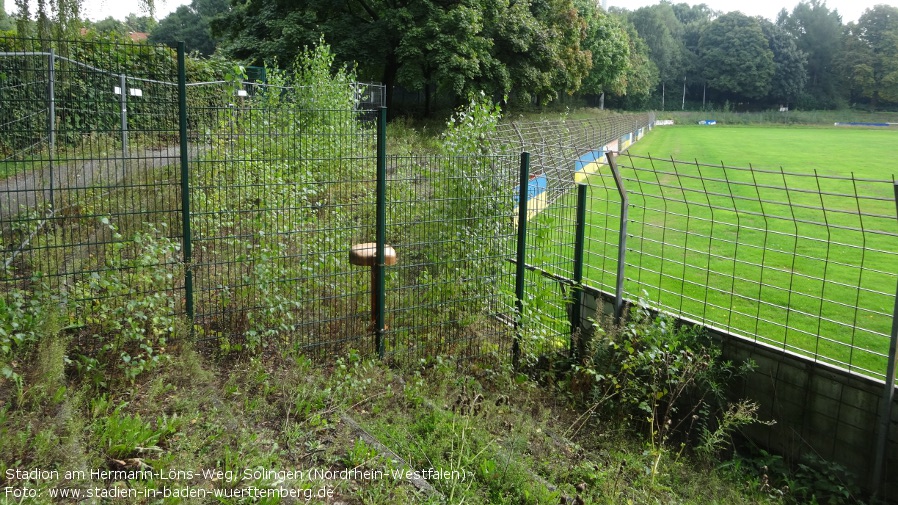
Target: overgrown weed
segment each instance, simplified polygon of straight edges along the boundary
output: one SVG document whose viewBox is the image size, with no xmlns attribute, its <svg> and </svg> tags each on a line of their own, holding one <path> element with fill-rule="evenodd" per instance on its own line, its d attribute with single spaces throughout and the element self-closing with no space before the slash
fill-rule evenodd
<svg viewBox="0 0 898 505">
<path fill-rule="evenodd" d="M 295 352 L 222 361 L 197 351 L 195 344 L 179 340 L 169 348 L 170 364 L 155 369 L 98 396 L 95 384 L 71 365 L 63 376 L 56 372 L 49 381 L 71 392 L 61 397 L 41 394 L 22 404 L 5 403 L 0 410 L 0 459 L 7 468 L 128 470 L 143 468 L 164 473 L 198 469 L 226 472 L 231 478 L 191 475 L 189 486 L 208 491 L 256 488 L 329 489 L 332 499 L 352 503 L 672 503 L 775 503 L 783 499 L 746 482 L 745 474 L 725 469 L 718 472 L 703 459 L 671 449 L 659 465 L 644 440 L 627 433 L 626 425 L 595 417 L 572 431 L 582 411 L 571 399 L 561 398 L 557 389 L 543 387 L 502 365 L 459 366 L 454 360 L 435 358 L 393 369 L 352 352 L 323 367 Z M 285 480 L 265 477 L 260 470 L 283 471 L 290 469 L 381 472 L 378 478 Z M 71 353 L 71 342 L 61 338 L 20 365 L 28 374 L 58 362 L 59 346 Z M 33 482 L 47 498 L 51 489 L 88 489 L 95 481 L 61 479 Z M 171 481 L 133 479 L 119 484 L 140 490 L 165 488 Z M 408 471 L 424 476 L 432 491 L 418 490 L 406 476 Z M 54 503 L 48 498 L 33 503 Z"/>
</svg>

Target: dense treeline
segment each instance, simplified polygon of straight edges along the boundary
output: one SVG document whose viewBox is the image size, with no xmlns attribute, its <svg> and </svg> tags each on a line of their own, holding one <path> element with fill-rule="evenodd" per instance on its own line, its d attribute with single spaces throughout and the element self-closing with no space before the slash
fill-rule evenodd
<svg viewBox="0 0 898 505">
<path fill-rule="evenodd" d="M 184 39 L 189 49 L 205 56 L 215 54 L 254 65 L 287 66 L 304 47 L 316 44 L 322 36 L 334 49 L 338 65 L 355 67 L 360 79 L 386 83 L 390 106 L 395 85 L 424 95 L 424 112 L 432 110 L 433 96 L 457 104 L 477 90 L 511 102 L 543 104 L 564 96 L 579 96 L 593 103 L 607 97 L 610 105 L 623 108 L 690 109 L 706 108 L 756 110 L 782 106 L 805 109 L 830 109 L 848 107 L 887 109 L 898 107 L 898 8 L 885 5 L 871 7 L 855 22 L 844 24 L 838 12 L 827 7 L 824 0 L 803 0 L 790 10 L 784 8 L 774 21 L 735 12 L 719 13 L 704 5 L 665 2 L 631 11 L 619 9 L 604 12 L 594 0 L 357 0 L 353 2 L 264 0 L 193 0 L 160 21 L 132 16 L 117 26 L 112 18 L 92 24 L 91 29 L 108 32 L 150 31 L 149 41 L 170 44 Z M 35 15 L 37 31 L 50 20 L 70 27 L 81 0 L 52 1 L 60 13 Z M 20 31 L 27 25 L 19 18 Z"/>
<path fill-rule="evenodd" d="M 637 66 L 650 64 L 645 60 L 631 60 L 629 36 L 619 17 L 606 14 L 588 0 L 534 0 L 528 3 L 503 0 L 447 1 L 443 0 L 332 2 L 328 0 L 311 0 L 301 3 L 246 0 L 233 5 L 229 11 L 213 23 L 213 29 L 222 35 L 222 50 L 232 56 L 257 63 L 290 60 L 299 49 L 315 42 L 322 33 L 344 63 L 357 65 L 360 78 L 381 81 L 392 91 L 394 85 L 423 92 L 428 102 L 434 92 L 460 102 L 474 91 L 482 91 L 498 99 L 508 96 L 512 101 L 547 103 L 561 95 L 584 91 L 594 93 L 613 88 L 623 93 L 631 90 L 648 92 L 653 73 Z"/>
<path fill-rule="evenodd" d="M 737 12 L 723 13 L 711 11 L 705 5 L 694 6 L 666 3 L 618 13 L 634 26 L 649 48 L 649 56 L 659 69 L 659 93 L 654 94 L 652 106 L 669 109 L 680 108 L 684 100 L 690 100 L 688 105 L 729 104 L 748 109 L 757 109 L 780 105 L 808 109 L 825 109 L 857 106 L 875 109 L 898 104 L 898 7 L 877 5 L 865 11 L 858 21 L 843 24 L 837 11 L 829 9 L 823 0 L 804 0 L 789 11 L 783 8 L 774 23 L 762 18 L 752 18 Z"/>
</svg>

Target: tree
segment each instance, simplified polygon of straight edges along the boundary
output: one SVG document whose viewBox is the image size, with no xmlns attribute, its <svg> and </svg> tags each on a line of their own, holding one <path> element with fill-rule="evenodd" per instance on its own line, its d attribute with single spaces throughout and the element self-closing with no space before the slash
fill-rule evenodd
<svg viewBox="0 0 898 505">
<path fill-rule="evenodd" d="M 289 0 L 239 0 L 234 3 L 229 11 L 212 22 L 212 34 L 222 40 L 221 49 L 225 54 L 252 64 L 287 66 L 293 61 L 304 47 L 313 47 L 322 33 L 341 63 L 358 62 L 358 75 L 363 78 L 379 80 L 386 86 L 388 108 L 392 103 L 392 93 L 399 70 L 399 61 L 396 53 L 404 29 L 409 16 L 402 2 L 388 2 L 380 0 L 360 0 L 356 2 L 332 2 L 328 0 L 310 0 L 300 3 Z"/>
<path fill-rule="evenodd" d="M 898 8 L 885 5 L 876 5 L 863 13 L 856 24 L 852 22 L 846 27 L 842 50 L 836 59 L 836 65 L 853 91 L 862 97 L 869 99 L 871 109 L 876 110 L 881 100 L 898 103 Z"/>
<path fill-rule="evenodd" d="M 189 6 L 180 6 L 173 12 L 160 21 L 150 33 L 149 38 L 150 42 L 165 44 L 175 48 L 178 41 L 184 41 L 187 51 L 195 51 L 207 56 L 211 55 L 216 49 L 217 41 L 212 35 L 210 27 L 210 21 L 228 10 L 228 0 L 193 0 Z"/>
<path fill-rule="evenodd" d="M 591 67 L 579 93 L 590 95 L 602 95 L 606 92 L 612 92 L 619 95 L 625 95 L 627 81 L 624 77 L 629 69 L 631 45 L 628 33 L 618 17 L 610 15 L 597 8 L 595 2 L 587 0 L 578 0 L 577 5 L 581 18 L 586 22 L 586 31 L 583 48 L 590 52 Z"/>
<path fill-rule="evenodd" d="M 807 105 L 814 108 L 821 107 L 831 107 L 835 105 L 837 97 L 836 81 L 833 69 L 833 59 L 839 50 L 843 28 L 841 17 L 837 11 L 828 9 L 825 4 L 825 0 L 805 0 L 795 6 L 790 15 L 783 9 L 778 16 L 776 24 L 791 33 L 799 50 L 807 55 L 807 88 L 810 95 L 810 101 Z"/>
<path fill-rule="evenodd" d="M 0 32 L 13 30 L 15 27 L 15 23 L 13 19 L 6 14 L 3 3 L 0 3 Z"/>
<path fill-rule="evenodd" d="M 552 100 L 559 92 L 569 92 L 578 89 L 589 68 L 589 53 L 580 47 L 584 27 L 571 0 L 534 0 L 530 2 L 503 0 L 356 0 L 352 2 L 335 2 L 328 0 L 310 0 L 299 4 L 288 0 L 242 0 L 213 25 L 213 31 L 229 41 L 222 48 L 233 57 L 263 63 L 277 57 L 282 62 L 291 60 L 300 48 L 313 44 L 322 33 L 343 64 L 357 64 L 359 76 L 379 80 L 387 87 L 387 106 L 391 106 L 393 85 L 401 83 L 416 89 L 436 87 L 454 95 L 458 103 L 475 88 L 497 95 L 511 94 L 522 99 Z"/>
<path fill-rule="evenodd" d="M 139 16 L 131 12 L 124 21 L 125 24 L 130 32 L 137 32 L 150 33 L 158 24 L 156 20 L 151 16 Z"/>
<path fill-rule="evenodd" d="M 721 14 L 715 11 L 705 4 L 690 5 L 685 3 L 678 3 L 671 6 L 674 14 L 681 24 L 685 25 L 694 24 L 707 24 Z"/>
<path fill-rule="evenodd" d="M 766 20 L 761 20 L 761 27 L 766 38 L 767 38 L 775 66 L 775 71 L 771 81 L 770 93 L 769 98 L 774 102 L 785 104 L 794 103 L 803 92 L 807 79 L 807 56 L 799 50 L 792 36 L 783 29 Z"/>
<path fill-rule="evenodd" d="M 649 50 L 646 44 L 638 35 L 635 29 L 631 24 L 626 24 L 629 43 L 629 59 L 626 71 L 611 85 L 611 95 L 619 98 L 620 104 L 625 108 L 641 108 L 645 106 L 652 92 L 657 86 L 659 82 L 659 73 L 657 68 L 648 56 Z"/>
<path fill-rule="evenodd" d="M 497 1 L 483 0 L 480 5 L 487 14 L 484 36 L 494 41 L 493 57 L 503 68 L 495 69 L 511 83 L 509 91 L 525 102 L 534 99 L 544 103 L 555 99 L 559 93 L 572 93 L 580 88 L 591 64 L 590 52 L 580 47 L 586 27 L 572 0 L 534 0 L 529 3 L 504 0 Z"/>
<path fill-rule="evenodd" d="M 632 22 L 640 36 L 646 43 L 649 49 L 649 56 L 658 69 L 662 91 L 662 110 L 664 107 L 665 95 L 667 86 L 682 83 L 687 71 L 687 53 L 683 41 L 683 25 L 678 19 L 670 3 L 660 3 L 649 7 L 642 7 L 628 15 L 628 20 Z"/>
<path fill-rule="evenodd" d="M 105 35 L 110 34 L 121 36 L 125 36 L 130 31 L 124 23 L 110 16 L 104 19 L 91 24 L 90 25 L 97 33 Z"/>
<path fill-rule="evenodd" d="M 870 47 L 863 42 L 857 34 L 858 30 L 857 24 L 852 22 L 846 25 L 842 39 L 840 50 L 833 59 L 833 68 L 838 77 L 838 84 L 840 91 L 848 100 L 852 104 L 867 100 L 867 94 L 865 90 L 870 89 L 873 83 L 873 66 L 874 56 Z"/>
<path fill-rule="evenodd" d="M 31 11 L 31 2 L 27 0 L 14 0 L 18 12 L 16 21 L 18 34 L 23 37 L 36 36 L 45 40 L 50 38 L 63 39 L 70 39 L 79 35 L 82 22 L 80 18 L 81 8 L 83 0 L 37 0 L 33 21 Z M 154 10 L 155 0 L 139 0 L 139 5 L 152 15 Z"/>
<path fill-rule="evenodd" d="M 699 47 L 703 74 L 711 88 L 735 98 L 760 99 L 768 94 L 776 68 L 772 51 L 757 19 L 736 12 L 726 14 L 712 21 L 700 36 Z"/>
<path fill-rule="evenodd" d="M 422 22 L 409 22 L 409 28 L 402 38 L 397 49 L 397 57 L 402 62 L 397 79 L 411 89 L 423 89 L 425 93 L 424 115 L 428 117 L 431 111 L 432 93 L 437 87 L 458 97 L 468 95 L 497 64 L 491 54 L 491 42 L 483 36 L 484 17 L 482 12 L 463 5 L 442 9 L 430 2 L 421 2 L 410 7 L 410 19 L 416 19 Z M 500 79 L 489 87 L 481 86 L 480 90 L 501 96 L 511 87 L 507 79 Z"/>
<path fill-rule="evenodd" d="M 709 23 L 718 17 L 720 13 L 711 9 L 705 4 L 690 6 L 684 3 L 679 3 L 672 6 L 675 15 L 683 26 L 684 66 L 686 83 L 691 87 L 701 85 L 703 100 L 704 101 L 706 83 L 702 75 L 699 54 L 699 42 L 701 33 Z M 683 100 L 685 104 L 685 85 Z"/>
</svg>

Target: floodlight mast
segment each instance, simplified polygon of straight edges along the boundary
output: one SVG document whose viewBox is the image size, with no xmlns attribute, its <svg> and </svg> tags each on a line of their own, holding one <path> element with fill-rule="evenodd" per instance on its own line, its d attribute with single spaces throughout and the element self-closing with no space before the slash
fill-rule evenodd
<svg viewBox="0 0 898 505">
<path fill-rule="evenodd" d="M 686 84 L 686 77 L 684 74 L 683 87 L 683 94 L 681 110 L 685 110 L 685 104 Z"/>
</svg>

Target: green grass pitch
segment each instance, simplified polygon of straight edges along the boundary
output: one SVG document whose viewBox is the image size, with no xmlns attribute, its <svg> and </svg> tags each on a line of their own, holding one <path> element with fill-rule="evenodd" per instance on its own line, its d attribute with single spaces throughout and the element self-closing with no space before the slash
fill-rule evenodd
<svg viewBox="0 0 898 505">
<path fill-rule="evenodd" d="M 626 289 L 631 296 L 646 292 L 648 300 L 698 320 L 867 375 L 884 376 L 898 268 L 898 222 L 892 182 L 898 170 L 898 131 L 892 129 L 749 127 L 717 126 L 658 127 L 629 149 L 631 154 L 684 162 L 678 163 L 619 157 L 619 163 L 631 196 Z M 590 177 L 585 283 L 613 292 L 617 233 L 618 205 L 612 180 L 603 166 L 601 175 Z M 542 224 L 560 221 L 551 209 L 536 221 Z M 750 167 L 755 170 L 737 170 L 723 167 Z M 565 198 L 560 207 L 569 207 L 572 202 Z M 857 200 L 855 194 L 873 198 Z"/>
</svg>

